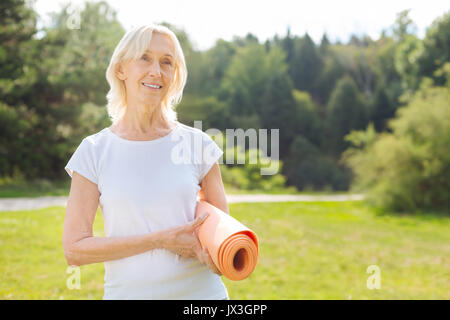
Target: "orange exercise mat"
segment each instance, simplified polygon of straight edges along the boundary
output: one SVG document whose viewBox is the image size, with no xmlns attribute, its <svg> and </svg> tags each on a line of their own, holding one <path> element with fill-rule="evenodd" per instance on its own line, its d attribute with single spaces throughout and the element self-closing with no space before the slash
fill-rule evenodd
<svg viewBox="0 0 450 320">
<path fill-rule="evenodd" d="M 197 201 L 195 217 L 200 216 L 208 211 L 209 216 L 198 229 L 198 238 L 203 247 L 206 247 L 214 263 L 224 276 L 231 280 L 242 280 L 248 277 L 252 273 L 256 266 L 258 257 L 258 239 L 256 234 L 234 218 L 216 207 L 204 201 Z"/>
</svg>

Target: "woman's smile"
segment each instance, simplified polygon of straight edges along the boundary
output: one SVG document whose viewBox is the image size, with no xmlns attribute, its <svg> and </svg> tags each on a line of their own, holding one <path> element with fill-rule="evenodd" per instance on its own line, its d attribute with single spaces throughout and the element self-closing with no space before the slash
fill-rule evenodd
<svg viewBox="0 0 450 320">
<path fill-rule="evenodd" d="M 162 90 L 162 86 L 160 85 L 152 84 L 144 82 L 142 82 L 142 85 L 146 88 L 152 91 L 158 91 Z"/>
</svg>

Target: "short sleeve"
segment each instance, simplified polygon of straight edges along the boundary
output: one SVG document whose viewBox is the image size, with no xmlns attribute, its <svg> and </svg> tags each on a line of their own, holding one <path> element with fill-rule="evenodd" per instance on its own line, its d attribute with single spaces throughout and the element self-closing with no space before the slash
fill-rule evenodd
<svg viewBox="0 0 450 320">
<path fill-rule="evenodd" d="M 73 171 L 76 171 L 83 176 L 92 182 L 98 185 L 98 180 L 96 166 L 96 160 L 94 146 L 86 137 L 80 144 L 73 154 L 69 161 L 65 167 L 65 169 L 72 179 Z"/>
<path fill-rule="evenodd" d="M 199 166 L 199 182 L 201 182 L 206 175 L 214 164 L 220 159 L 223 154 L 223 152 L 212 138 L 207 134 L 203 132 L 202 144 L 203 156 L 201 162 Z"/>
</svg>

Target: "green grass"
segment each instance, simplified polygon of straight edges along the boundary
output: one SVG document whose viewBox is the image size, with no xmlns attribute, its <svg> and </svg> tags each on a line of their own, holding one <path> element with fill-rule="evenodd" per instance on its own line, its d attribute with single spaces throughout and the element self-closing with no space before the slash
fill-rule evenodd
<svg viewBox="0 0 450 320">
<path fill-rule="evenodd" d="M 222 277 L 232 299 L 450 299 L 450 217 L 426 213 L 410 215 L 380 214 L 362 202 L 255 203 L 229 204 L 232 215 L 257 232 L 260 240 L 260 254 L 257 268 L 250 277 L 242 281 L 232 281 Z M 103 263 L 81 266 L 81 290 L 69 290 L 65 284 L 69 276 L 61 244 L 63 223 L 65 210 L 62 206 L 38 210 L 0 213 L 0 299 L 101 299 L 103 295 L 103 284 L 104 268 Z M 366 272 L 368 265 L 378 265 L 381 271 L 381 289 L 369 290 L 365 284 L 369 276 Z M 103 236 L 103 221 L 98 213 L 94 226 L 95 235 Z"/>
</svg>

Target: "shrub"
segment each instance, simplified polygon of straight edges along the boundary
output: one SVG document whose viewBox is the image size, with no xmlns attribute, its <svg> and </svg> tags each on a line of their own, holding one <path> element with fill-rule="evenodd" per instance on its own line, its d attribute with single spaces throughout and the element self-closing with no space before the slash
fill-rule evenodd
<svg viewBox="0 0 450 320">
<path fill-rule="evenodd" d="M 450 155 L 449 151 L 450 141 L 450 88 L 440 87 L 423 87 L 413 97 L 407 106 L 398 109 L 396 117 L 389 122 L 392 133 L 375 134 L 372 126 L 368 127 L 365 132 L 353 132 L 345 137 L 355 146 L 344 152 L 342 160 L 352 168 L 356 176 L 352 186 L 352 190 L 365 190 L 368 201 L 382 208 L 399 211 L 413 211 L 419 209 L 427 209 L 448 210 L 450 206 Z"/>
</svg>

